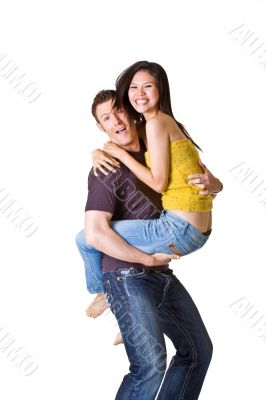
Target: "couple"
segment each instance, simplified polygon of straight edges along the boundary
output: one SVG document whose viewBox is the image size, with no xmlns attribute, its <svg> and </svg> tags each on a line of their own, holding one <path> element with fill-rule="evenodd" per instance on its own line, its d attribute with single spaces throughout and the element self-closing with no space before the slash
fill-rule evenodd
<svg viewBox="0 0 266 400">
<path fill-rule="evenodd" d="M 77 235 L 76 242 L 84 261 L 87 286 L 90 293 L 98 293 L 87 314 L 96 318 L 106 307 L 105 297 L 117 320 L 130 364 L 130 372 L 124 377 L 116 396 L 116 400 L 152 400 L 157 396 L 157 400 L 193 400 L 198 398 L 212 355 L 212 344 L 199 313 L 192 299 L 168 265 L 171 260 L 200 249 L 207 241 L 211 231 L 211 214 L 213 193 L 219 192 L 223 185 L 200 162 L 196 144 L 182 125 L 174 119 L 171 107 L 169 84 L 166 73 L 160 65 L 144 61 L 135 63 L 119 76 L 116 83 L 116 91 L 106 90 L 99 92 L 93 101 L 92 112 L 99 128 L 107 134 L 110 140 L 104 147 L 104 152 L 97 150 L 94 154 L 94 167 L 90 172 L 88 180 L 88 197 L 85 209 L 85 230 Z M 169 337 L 177 350 L 166 372 L 166 351 L 164 334 Z"/>
</svg>

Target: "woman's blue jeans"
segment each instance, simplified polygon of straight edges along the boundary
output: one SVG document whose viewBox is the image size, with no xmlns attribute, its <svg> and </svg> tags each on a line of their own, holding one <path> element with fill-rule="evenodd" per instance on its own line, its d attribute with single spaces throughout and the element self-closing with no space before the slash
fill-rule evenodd
<svg viewBox="0 0 266 400">
<path fill-rule="evenodd" d="M 126 269 L 121 268 L 110 272 L 103 273 L 103 281 L 105 294 L 118 323 L 123 339 L 128 358 L 130 363 L 129 372 L 124 378 L 117 393 L 115 400 L 155 400 L 188 400 L 194 400 L 198 399 L 212 355 L 212 343 L 197 308 L 189 294 L 170 269 L 166 272 L 157 272 L 134 268 Z M 166 371 L 167 358 L 164 334 L 171 340 L 176 350 Z"/>
<path fill-rule="evenodd" d="M 161 253 L 165 253 L 172 254 L 174 248 L 182 255 L 187 255 L 201 248 L 206 242 L 209 239 L 186 221 L 181 218 L 170 211 L 163 210 L 159 218 L 152 220 L 141 220 L 143 219 L 114 221 L 112 223 L 112 228 L 131 245 L 148 254 Z M 98 293 L 103 291 L 102 268 L 101 269 L 102 254 L 96 249 L 86 244 L 83 230 L 76 236 L 76 243 L 80 253 L 84 261 L 87 288 L 90 293 Z"/>
</svg>

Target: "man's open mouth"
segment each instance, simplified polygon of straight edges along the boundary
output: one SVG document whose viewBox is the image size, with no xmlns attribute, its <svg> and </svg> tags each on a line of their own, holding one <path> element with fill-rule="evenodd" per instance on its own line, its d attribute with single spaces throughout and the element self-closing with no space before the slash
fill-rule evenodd
<svg viewBox="0 0 266 400">
<path fill-rule="evenodd" d="M 119 129 L 115 132 L 119 134 L 126 131 L 126 129 L 127 128 L 123 127 Z"/>
</svg>

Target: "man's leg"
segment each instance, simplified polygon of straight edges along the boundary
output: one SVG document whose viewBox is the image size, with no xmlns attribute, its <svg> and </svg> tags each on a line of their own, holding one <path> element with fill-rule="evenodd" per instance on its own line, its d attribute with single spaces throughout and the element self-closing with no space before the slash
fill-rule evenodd
<svg viewBox="0 0 266 400">
<path fill-rule="evenodd" d="M 172 359 L 166 374 L 160 391 L 157 400 L 194 400 L 198 399 L 212 356 L 212 344 L 197 308 L 189 294 L 183 286 L 173 274 L 165 277 L 169 280 L 168 285 L 163 301 L 159 305 L 159 315 L 161 324 L 164 332 L 172 341 L 176 349 L 176 354 Z"/>
<path fill-rule="evenodd" d="M 105 299 L 103 291 L 102 272 L 101 266 L 102 264 L 102 253 L 86 244 L 83 230 L 77 234 L 76 239 L 76 244 L 84 262 L 86 282 L 88 291 L 92 294 L 98 293 L 97 295 L 86 311 L 87 315 L 94 318 L 98 316 L 104 312 L 108 305 Z"/>
<path fill-rule="evenodd" d="M 125 376 L 117 393 L 116 400 L 154 400 L 159 388 L 165 372 L 166 364 L 166 353 L 163 333 L 159 321 L 158 310 L 153 292 L 150 288 L 149 281 L 149 274 L 143 269 L 139 270 L 134 268 L 126 269 L 119 269 L 115 271 L 107 273 L 103 273 L 104 287 L 106 295 L 112 311 L 116 317 L 124 342 L 125 347 L 130 364 L 130 372 Z M 160 291 L 161 299 L 163 295 L 163 288 L 155 289 Z"/>
</svg>

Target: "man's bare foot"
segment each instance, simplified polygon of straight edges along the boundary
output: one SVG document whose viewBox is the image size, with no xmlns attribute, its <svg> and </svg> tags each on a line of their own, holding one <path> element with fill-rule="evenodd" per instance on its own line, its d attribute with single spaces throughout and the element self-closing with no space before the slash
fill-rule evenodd
<svg viewBox="0 0 266 400">
<path fill-rule="evenodd" d="M 109 306 L 108 302 L 106 300 L 103 292 L 99 293 L 99 295 L 98 293 L 92 302 L 86 310 L 86 315 L 89 317 L 95 318 L 101 315 Z"/>
<path fill-rule="evenodd" d="M 119 332 L 116 336 L 115 340 L 113 344 L 116 345 L 122 344 L 123 343 L 123 339 L 121 333 Z"/>
</svg>

